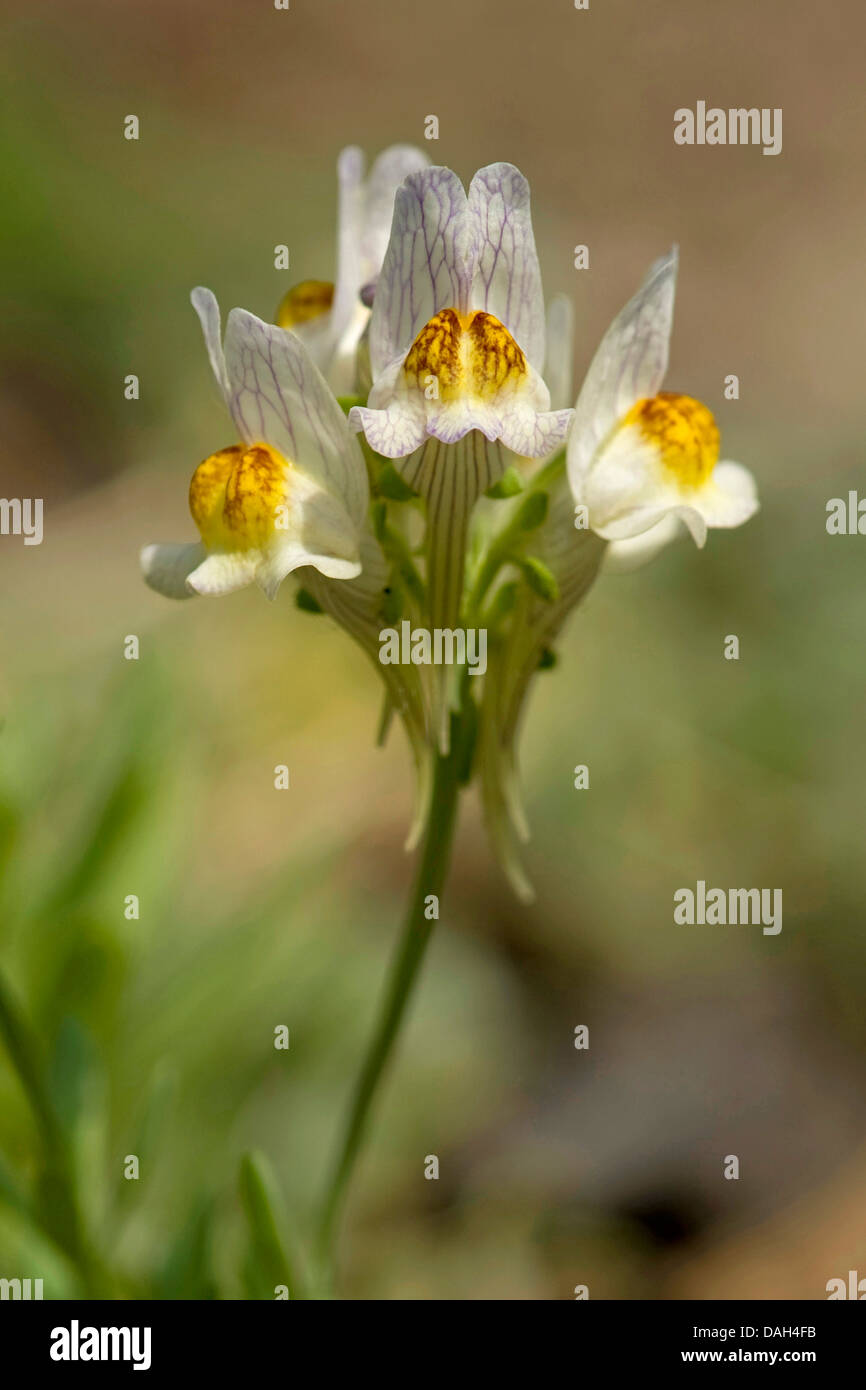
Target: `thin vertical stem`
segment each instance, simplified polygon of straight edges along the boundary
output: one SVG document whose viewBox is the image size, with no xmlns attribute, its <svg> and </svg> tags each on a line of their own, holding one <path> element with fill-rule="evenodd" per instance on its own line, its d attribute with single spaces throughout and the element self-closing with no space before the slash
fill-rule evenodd
<svg viewBox="0 0 866 1390">
<path fill-rule="evenodd" d="M 381 1008 L 357 1082 L 337 1158 L 322 1210 L 317 1243 L 319 1262 L 327 1274 L 333 1264 L 333 1251 L 345 1197 L 367 1128 L 372 1105 L 389 1062 L 436 921 L 425 912 L 429 895 L 439 896 L 446 877 L 456 821 L 463 751 L 458 734 L 459 722 L 455 718 L 450 756 L 436 756 L 429 820 L 414 879 L 403 930 L 386 983 Z"/>
</svg>

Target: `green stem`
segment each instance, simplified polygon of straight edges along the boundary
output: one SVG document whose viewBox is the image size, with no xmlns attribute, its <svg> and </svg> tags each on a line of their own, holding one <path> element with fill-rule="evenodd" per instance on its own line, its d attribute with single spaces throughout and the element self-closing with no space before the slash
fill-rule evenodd
<svg viewBox="0 0 866 1390">
<path fill-rule="evenodd" d="M 559 454 L 540 469 L 518 500 L 512 499 L 515 503 L 510 520 L 491 540 L 478 568 L 465 606 L 466 626 L 478 626 L 483 602 L 493 582 L 504 565 L 508 563 L 525 548 L 528 537 L 524 521 L 526 504 L 534 494 L 546 495 L 552 485 L 564 472 L 564 454 Z"/>
<path fill-rule="evenodd" d="M 389 972 L 378 1019 L 359 1075 L 337 1159 L 322 1210 L 317 1241 L 318 1262 L 326 1280 L 330 1280 L 334 1247 L 346 1194 L 367 1129 L 371 1108 L 394 1048 L 435 922 L 424 913 L 429 895 L 440 895 L 448 870 L 465 755 L 461 721 L 453 717 L 450 756 L 437 756 L 427 831 L 417 866 L 402 935 Z"/>
</svg>

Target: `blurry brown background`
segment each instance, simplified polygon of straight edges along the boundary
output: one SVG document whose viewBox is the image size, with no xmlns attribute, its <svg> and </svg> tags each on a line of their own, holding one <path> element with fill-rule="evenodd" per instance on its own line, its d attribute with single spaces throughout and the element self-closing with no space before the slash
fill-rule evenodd
<svg viewBox="0 0 866 1390">
<path fill-rule="evenodd" d="M 239 1220 L 232 1188 L 239 1153 L 254 1145 L 268 1152 L 302 1225 L 317 1191 L 393 937 L 410 866 L 401 849 L 410 802 L 405 749 L 373 749 L 378 694 L 372 674 L 339 633 L 294 609 L 288 585 L 273 608 L 256 593 L 173 606 L 143 588 L 136 553 L 145 541 L 193 538 L 184 494 L 195 463 L 231 440 L 187 295 L 197 283 L 268 318 L 289 283 L 334 273 L 335 158 L 343 144 L 423 143 L 424 117 L 438 115 L 441 139 L 424 148 L 465 178 L 490 160 L 512 160 L 528 175 L 546 290 L 574 298 L 578 381 L 603 331 L 655 257 L 677 240 L 682 264 L 669 385 L 707 401 L 723 429 L 724 452 L 756 472 L 764 510 L 742 531 L 712 534 L 705 553 L 680 544 L 641 572 L 603 578 L 566 638 L 559 667 L 537 689 L 522 748 L 537 906 L 519 909 L 492 864 L 474 805 L 466 808 L 443 921 L 354 1195 L 345 1249 L 347 1294 L 364 1297 L 565 1298 L 582 1282 L 594 1297 L 823 1297 L 827 1279 L 866 1269 L 866 945 L 862 910 L 864 539 L 825 535 L 825 502 L 863 484 L 863 6 L 783 0 L 595 0 L 581 13 L 568 0 L 411 3 L 194 0 L 2 5 L 3 314 L 0 318 L 0 495 L 45 497 L 45 544 L 0 538 L 0 821 L 6 853 L 0 943 L 7 968 L 49 1050 L 64 1058 L 66 1015 L 87 1037 L 102 1150 L 90 1171 L 108 1245 L 134 1272 L 169 1267 L 177 1236 L 208 1202 L 207 1278 L 233 1297 Z M 782 887 L 784 930 L 674 926 L 671 895 L 700 877 L 715 885 Z M 696 104 L 784 109 L 783 151 L 674 145 L 673 111 Z M 174 1094 L 141 1191 L 115 1191 L 146 1091 L 168 1074 Z M 33 1134 L 14 1079 L 2 1077 L 4 1151 L 26 1168 Z M 0 1212 L 0 1265 L 33 1265 L 31 1234 Z M 126 922 L 118 905 L 132 891 L 142 897 L 141 922 Z M 274 763 L 290 764 L 292 792 L 272 791 Z M 273 1053 L 273 1025 L 291 1026 L 291 1052 Z M 273 245 L 290 245 L 291 272 L 273 270 Z M 125 634 L 141 636 L 141 661 L 121 659 Z M 423 1181 L 424 1154 L 439 1154 L 441 1182 Z M 591 790 L 572 791 L 576 762 L 590 765 Z M 740 1156 L 740 1182 L 722 1180 L 723 1156 Z M 590 1053 L 573 1050 L 575 1024 L 590 1025 Z M 740 635 L 740 662 L 721 659 L 729 632 Z M 141 400 L 124 401 L 123 377 L 140 376 Z M 722 399 L 726 374 L 740 376 L 740 401 Z M 573 270 L 575 244 L 589 244 L 590 270 Z M 51 1290 L 67 1292 L 71 1275 L 55 1261 Z M 122 139 L 127 113 L 141 119 L 140 141 Z M 195 1279 L 177 1276 L 173 1296 L 195 1296 Z"/>
</svg>

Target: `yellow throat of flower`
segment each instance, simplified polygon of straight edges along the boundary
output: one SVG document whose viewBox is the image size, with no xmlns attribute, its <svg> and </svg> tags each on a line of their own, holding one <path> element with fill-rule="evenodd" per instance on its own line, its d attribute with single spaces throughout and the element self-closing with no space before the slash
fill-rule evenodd
<svg viewBox="0 0 866 1390">
<path fill-rule="evenodd" d="M 636 426 L 646 440 L 657 448 L 663 466 L 685 490 L 698 488 L 708 480 L 719 458 L 720 434 L 712 414 L 708 408 L 695 399 L 674 393 L 665 392 L 637 401 L 621 424 Z"/>
<path fill-rule="evenodd" d="M 334 287 L 333 283 L 315 280 L 309 280 L 300 283 L 289 290 L 280 302 L 275 320 L 279 327 L 291 329 L 319 318 L 328 313 L 333 305 Z"/>
<path fill-rule="evenodd" d="M 196 469 L 191 481 L 189 495 L 190 512 L 208 549 L 245 550 L 262 547 L 276 528 L 284 529 L 283 515 L 286 511 L 287 477 L 290 466 L 283 456 L 266 444 L 234 445 L 219 451 L 202 462 Z"/>
<path fill-rule="evenodd" d="M 436 382 L 436 398 L 447 401 L 469 394 L 488 401 L 493 399 L 506 387 L 517 386 L 528 372 L 525 356 L 505 326 L 494 316 L 484 311 L 475 311 L 464 315 L 451 307 L 437 313 L 418 334 L 405 360 L 403 373 L 427 394 L 431 378 Z"/>
</svg>

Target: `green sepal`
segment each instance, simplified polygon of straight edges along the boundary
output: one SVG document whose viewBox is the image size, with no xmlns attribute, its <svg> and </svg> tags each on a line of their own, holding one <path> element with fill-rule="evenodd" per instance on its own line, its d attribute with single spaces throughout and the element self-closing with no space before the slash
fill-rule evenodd
<svg viewBox="0 0 866 1390">
<path fill-rule="evenodd" d="M 546 518 L 549 504 L 549 498 L 546 492 L 538 490 L 530 493 L 521 504 L 514 519 L 513 524 L 516 530 L 527 532 L 534 530 L 541 526 Z"/>
<path fill-rule="evenodd" d="M 390 460 L 382 460 L 379 469 L 377 480 L 377 487 L 380 494 L 384 497 L 397 502 L 404 502 L 416 499 L 418 495 L 401 476 Z"/>
<path fill-rule="evenodd" d="M 383 592 L 383 597 L 381 609 L 382 619 L 386 626 L 395 626 L 402 616 L 404 592 L 397 575 L 392 572 L 390 583 Z"/>
<path fill-rule="evenodd" d="M 559 596 L 559 587 L 553 573 L 542 561 L 535 557 L 525 557 L 518 562 L 524 578 L 532 591 L 547 602 L 554 602 Z"/>
<path fill-rule="evenodd" d="M 497 499 L 509 499 L 524 491 L 525 483 L 518 469 L 514 465 L 510 465 L 498 480 L 487 489 L 485 495 L 490 498 Z"/>
<path fill-rule="evenodd" d="M 512 580 L 503 584 L 496 590 L 486 615 L 486 627 L 495 628 L 506 617 L 510 614 L 516 604 L 518 586 L 517 582 Z"/>
<path fill-rule="evenodd" d="M 387 503 L 382 498 L 373 500 L 370 511 L 371 524 L 375 535 L 385 554 L 392 564 L 392 585 L 398 578 L 418 603 L 423 604 L 424 598 L 424 585 L 413 562 L 410 550 L 402 534 L 387 522 Z"/>
</svg>

